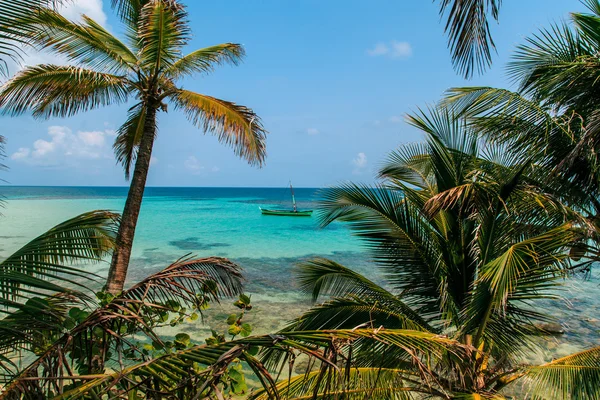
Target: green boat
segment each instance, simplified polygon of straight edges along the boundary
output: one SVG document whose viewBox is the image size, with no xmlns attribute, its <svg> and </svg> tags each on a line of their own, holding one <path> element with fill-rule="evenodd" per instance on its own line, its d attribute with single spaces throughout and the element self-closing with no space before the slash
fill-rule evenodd
<svg viewBox="0 0 600 400">
<path fill-rule="evenodd" d="M 275 209 L 267 209 L 259 207 L 263 215 L 286 216 L 291 216 L 298 217 L 302 216 L 305 217 L 309 217 L 313 214 L 313 210 L 298 210 L 296 202 L 293 187 L 290 181 L 290 187 L 292 199 L 293 209 L 289 210 Z"/>
</svg>

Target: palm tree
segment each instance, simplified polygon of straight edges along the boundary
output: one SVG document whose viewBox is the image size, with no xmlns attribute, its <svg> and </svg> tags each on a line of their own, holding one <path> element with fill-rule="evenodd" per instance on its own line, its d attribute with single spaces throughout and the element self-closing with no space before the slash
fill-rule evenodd
<svg viewBox="0 0 600 400">
<path fill-rule="evenodd" d="M 185 8 L 173 0 L 150 0 L 141 2 L 132 0 L 119 2 L 125 24 L 127 44 L 121 41 L 90 18 L 84 17 L 81 23 L 72 22 L 50 9 L 42 9 L 35 15 L 21 19 L 17 23 L 26 28 L 28 43 L 43 49 L 49 49 L 69 59 L 73 66 L 41 65 L 24 68 L 6 83 L 0 92 L 0 104 L 6 113 L 18 115 L 30 110 L 37 117 L 61 116 L 67 117 L 80 112 L 112 104 L 122 104 L 132 97 L 138 99 L 130 109 L 127 121 L 119 128 L 114 147 L 118 161 L 122 163 L 127 177 L 135 162 L 130 188 L 122 217 L 107 283 L 107 290 L 117 294 L 123 288 L 155 139 L 157 135 L 158 113 L 167 111 L 167 101 L 172 103 L 176 109 L 183 111 L 191 122 L 205 131 L 216 135 L 220 141 L 232 147 L 237 155 L 247 160 L 250 164 L 261 165 L 265 157 L 265 131 L 260 120 L 251 109 L 217 98 L 183 89 L 177 85 L 177 80 L 186 76 L 209 72 L 217 65 L 225 63 L 238 64 L 244 55 L 243 48 L 239 44 L 226 43 L 196 50 L 184 56 L 181 52 L 191 37 Z"/>
<path fill-rule="evenodd" d="M 456 119 L 448 110 L 433 110 L 409 117 L 409 122 L 424 132 L 428 143 L 404 146 L 392 154 L 380 173 L 384 185 L 372 188 L 348 185 L 325 191 L 320 221 L 325 226 L 336 220 L 348 222 L 352 230 L 367 243 L 377 264 L 383 271 L 386 282 L 385 288 L 332 260 L 316 259 L 299 267 L 299 283 L 316 301 L 324 296 L 332 296 L 300 317 L 281 333 L 322 329 L 349 329 L 365 326 L 386 329 L 407 329 L 446 335 L 472 350 L 471 356 L 458 360 L 451 358 L 425 367 L 434 378 L 428 382 L 433 398 L 477 398 L 502 399 L 509 384 L 524 380 L 535 387 L 534 398 L 597 398 L 600 379 L 600 348 L 595 349 L 541 366 L 520 366 L 521 359 L 544 333 L 535 323 L 552 319 L 534 308 L 536 300 L 555 296 L 555 290 L 572 266 L 567 258 L 569 246 L 579 238 L 572 227 L 577 215 L 532 183 L 529 175 L 534 169 L 529 161 L 513 157 L 490 145 L 480 150 L 476 133 L 464 120 Z M 392 377 L 417 379 L 421 366 L 403 362 L 404 356 L 367 347 L 352 354 L 361 370 L 356 372 L 373 378 L 382 369 Z M 299 376 L 287 392 L 293 398 L 327 389 L 320 384 L 306 385 Z M 576 374 L 577 365 L 589 367 L 590 375 Z M 423 387 L 413 384 L 416 392 L 424 391 Z M 391 381 L 385 380 L 380 383 L 385 388 Z M 316 380 L 318 370 L 310 378 Z M 595 386 L 586 385 L 589 379 Z"/>
<path fill-rule="evenodd" d="M 597 88 L 600 76 L 597 59 L 600 46 L 597 39 L 600 35 L 600 2 L 596 0 L 585 0 L 590 13 L 571 13 L 571 24 L 554 25 L 549 29 L 543 29 L 518 48 L 508 68 L 510 75 L 520 85 L 517 92 L 488 87 L 452 88 L 444 102 L 476 127 L 481 136 L 505 146 L 508 151 L 534 160 L 540 167 L 539 183 L 545 182 L 546 189 L 588 218 L 594 228 L 588 235 L 595 245 L 588 249 L 588 255 L 597 260 L 599 238 L 597 230 L 600 213 L 600 172 L 597 153 L 600 149 L 599 117 Z"/>
</svg>

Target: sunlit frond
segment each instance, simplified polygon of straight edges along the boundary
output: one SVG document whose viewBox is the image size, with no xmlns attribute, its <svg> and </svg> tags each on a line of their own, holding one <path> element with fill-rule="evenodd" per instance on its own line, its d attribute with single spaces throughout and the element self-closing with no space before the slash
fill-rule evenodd
<svg viewBox="0 0 600 400">
<path fill-rule="evenodd" d="M 439 358 L 444 354 L 450 353 L 459 356 L 465 352 L 464 347 L 452 340 L 440 336 L 422 332 L 406 330 L 382 330 L 358 329 L 352 330 L 288 332 L 284 334 L 257 336 L 230 341 L 217 346 L 196 346 L 127 368 L 121 371 L 88 381 L 77 388 L 61 396 L 62 399 L 72 399 L 92 390 L 99 395 L 112 391 L 113 395 L 120 392 L 119 383 L 125 380 L 139 387 L 150 385 L 156 390 L 158 384 L 161 391 L 168 393 L 173 392 L 201 395 L 219 380 L 222 371 L 235 359 L 248 361 L 250 348 L 255 347 L 288 353 L 294 351 L 316 358 L 327 369 L 331 368 L 336 369 L 335 364 L 328 358 L 334 354 L 345 352 L 356 343 L 367 341 L 375 342 L 390 348 L 399 348 L 409 352 L 415 357 L 424 356 L 432 361 Z M 194 363 L 210 366 L 201 372 L 190 373 Z M 268 386 L 273 397 L 279 397 L 275 387 Z"/>
<path fill-rule="evenodd" d="M 9 1 L 4 1 L 0 2 L 0 75 L 8 75 L 8 60 L 19 62 L 23 53 L 20 45 L 24 44 L 25 38 L 22 36 L 23 30 L 15 21 L 33 15 L 43 7 L 48 8 L 57 6 L 64 2 L 60 0 L 13 0 Z"/>
<path fill-rule="evenodd" d="M 251 165 L 262 165 L 266 156 L 266 136 L 267 132 L 263 127 L 260 118 L 250 109 L 246 107 L 205 95 L 185 90 L 179 90 L 171 97 L 177 107 L 183 110 L 191 122 L 208 133 L 215 134 L 220 141 L 232 147 L 237 155 L 247 160 Z"/>
<path fill-rule="evenodd" d="M 186 19 L 187 13 L 184 7 L 175 0 L 149 0 L 144 2 L 139 15 L 137 35 L 140 47 L 140 62 L 142 68 L 155 74 L 171 67 L 181 56 L 182 47 L 186 45 L 190 37 L 190 29 Z"/>
<path fill-rule="evenodd" d="M 90 68 L 113 73 L 128 72 L 136 68 L 137 56 L 118 39 L 99 24 L 90 18 L 83 15 L 83 22 L 79 23 L 73 22 L 63 16 L 57 12 L 50 9 L 44 9 L 39 12 L 18 21 L 19 26 L 26 31 L 27 42 L 39 49 L 51 49 L 55 52 L 64 56 L 71 62 L 84 65 Z"/>
<path fill-rule="evenodd" d="M 600 346 L 558 359 L 549 363 L 528 368 L 525 373 L 523 379 L 532 399 L 541 400 L 568 400 L 600 398 L 600 362 Z"/>
<path fill-rule="evenodd" d="M 375 368 L 351 368 L 347 370 L 334 370 L 324 375 L 320 370 L 298 375 L 290 379 L 282 379 L 277 386 L 277 390 L 281 398 L 292 400 L 308 399 L 308 398 L 331 399 L 340 398 L 361 400 L 369 397 L 384 400 L 393 400 L 414 399 L 412 392 L 417 393 L 424 389 L 414 384 L 414 372 L 397 369 Z M 269 393 L 263 389 L 251 395 L 250 399 L 257 400 L 269 400 Z M 408 376 L 408 380 L 403 379 Z"/>
</svg>

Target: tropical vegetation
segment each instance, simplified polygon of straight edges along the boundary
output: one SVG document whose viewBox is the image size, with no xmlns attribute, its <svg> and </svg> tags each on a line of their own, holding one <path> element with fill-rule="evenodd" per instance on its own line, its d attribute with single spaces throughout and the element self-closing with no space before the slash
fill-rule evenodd
<svg viewBox="0 0 600 400">
<path fill-rule="evenodd" d="M 598 256 L 598 238 L 596 234 L 600 209 L 600 175 L 598 167 L 598 114 L 596 87 L 600 76 L 597 66 L 597 55 L 600 50 L 600 3 L 596 0 L 585 0 L 589 13 L 571 13 L 570 23 L 555 24 L 549 29 L 543 29 L 518 48 L 508 68 L 509 75 L 520 85 L 517 91 L 488 87 L 468 87 L 451 89 L 444 101 L 456 114 L 465 117 L 484 140 L 497 143 L 513 154 L 528 158 L 538 166 L 538 181 L 544 182 L 546 190 L 586 218 L 595 227 L 589 233 L 593 246 L 587 248 L 587 254 L 593 262 Z"/>
<path fill-rule="evenodd" d="M 88 17 L 80 23 L 70 22 L 48 7 L 34 13 L 18 12 L 19 30 L 12 32 L 26 43 L 58 52 L 77 65 L 68 67 L 45 65 L 25 68 L 2 87 L 0 102 L 6 113 L 18 114 L 31 110 L 37 116 L 67 115 L 138 96 L 114 148 L 127 173 L 135 165 L 124 217 L 100 210 L 69 219 L 37 238 L 0 263 L 0 302 L 4 316 L 0 323 L 0 368 L 3 374 L 1 398 L 123 398 L 220 399 L 242 396 L 254 399 L 422 399 L 600 399 L 600 346 L 541 364 L 528 363 L 528 355 L 544 344 L 554 318 L 541 310 L 540 302 L 558 299 L 563 282 L 599 259 L 599 239 L 597 65 L 600 42 L 600 0 L 584 0 L 590 12 L 571 14 L 571 25 L 557 25 L 536 35 L 518 49 L 508 73 L 521 84 L 517 92 L 491 88 L 453 88 L 441 104 L 410 115 L 407 121 L 425 135 L 425 142 L 405 145 L 392 152 L 379 172 L 376 186 L 345 184 L 322 192 L 319 219 L 323 228 L 336 221 L 345 223 L 366 245 L 380 274 L 368 278 L 330 259 L 316 258 L 298 265 L 296 278 L 316 304 L 279 332 L 257 336 L 245 318 L 253 309 L 251 298 L 243 293 L 241 268 L 227 259 L 186 257 L 124 290 L 125 273 L 156 131 L 156 115 L 168 99 L 193 121 L 235 148 L 237 154 L 258 165 L 264 161 L 264 128 L 250 109 L 176 87 L 175 79 L 187 74 L 208 71 L 222 62 L 237 63 L 243 54 L 240 46 L 227 43 L 180 56 L 189 34 L 184 7 L 174 0 L 113 1 L 127 31 L 127 46 Z M 441 0 L 456 67 L 468 77 L 490 64 L 492 46 L 487 17 L 498 18 L 499 0 Z M 215 328 L 202 344 L 183 331 L 164 336 L 164 328 L 181 329 L 203 317 L 205 308 L 226 298 L 235 298 L 235 311 L 226 317 L 226 332 Z M 83 262 L 100 262 L 114 254 L 106 290 L 91 292 L 100 278 L 80 268 Z"/>
</svg>

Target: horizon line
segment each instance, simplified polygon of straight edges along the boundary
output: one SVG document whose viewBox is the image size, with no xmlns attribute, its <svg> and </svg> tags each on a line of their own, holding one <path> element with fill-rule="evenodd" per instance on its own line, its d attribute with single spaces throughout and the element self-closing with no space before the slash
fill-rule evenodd
<svg viewBox="0 0 600 400">
<path fill-rule="evenodd" d="M 129 188 L 129 185 L 79 185 L 22 185 L 0 184 L 0 188 L 5 187 L 37 188 Z M 233 188 L 246 189 L 256 189 L 279 188 L 284 188 L 289 187 L 288 185 L 282 186 L 161 186 L 145 186 L 145 188 L 214 188 L 229 189 Z M 319 189 L 325 187 L 311 186 L 296 186 L 295 189 Z"/>
</svg>

